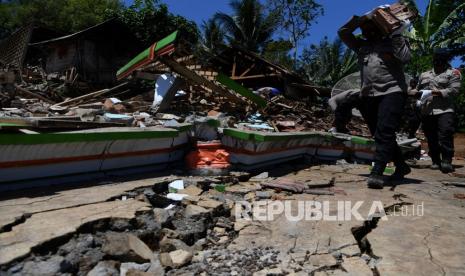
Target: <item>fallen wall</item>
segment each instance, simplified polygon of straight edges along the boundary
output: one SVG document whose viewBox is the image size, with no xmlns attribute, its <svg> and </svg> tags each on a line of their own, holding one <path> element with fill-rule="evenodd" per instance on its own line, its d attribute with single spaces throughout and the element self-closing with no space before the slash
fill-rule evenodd
<svg viewBox="0 0 465 276">
<path fill-rule="evenodd" d="M 68 175 L 102 172 L 127 168 L 160 165 L 166 166 L 171 163 L 182 160 L 188 145 L 189 140 L 188 133 L 191 125 L 184 125 L 176 129 L 151 127 L 142 129 L 128 127 L 118 128 L 105 128 L 90 130 L 43 134 L 1 134 L 0 142 L 0 183 L 7 183 Z"/>
<path fill-rule="evenodd" d="M 333 161 L 344 158 L 348 158 L 355 161 L 363 162 L 367 162 L 373 159 L 375 147 L 373 140 L 360 137 L 345 135 L 335 135 L 330 133 L 320 132 L 300 132 L 268 133 L 231 129 L 224 129 L 224 134 L 222 142 L 230 152 L 231 163 L 238 167 L 254 169 L 261 166 L 273 164 L 293 159 L 304 157 L 309 157 L 320 160 L 329 161 Z"/>
</svg>

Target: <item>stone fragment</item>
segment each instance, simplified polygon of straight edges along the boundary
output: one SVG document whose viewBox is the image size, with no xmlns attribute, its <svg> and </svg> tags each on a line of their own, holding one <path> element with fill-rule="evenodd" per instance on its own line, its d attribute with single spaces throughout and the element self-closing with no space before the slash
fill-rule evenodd
<svg viewBox="0 0 465 276">
<path fill-rule="evenodd" d="M 224 244 L 228 242 L 229 241 L 229 237 L 227 236 L 221 236 L 217 243 L 220 244 Z"/>
<path fill-rule="evenodd" d="M 49 259 L 45 261 L 26 261 L 21 272 L 22 275 L 38 275 L 51 276 L 60 274 L 69 267 L 69 265 L 62 256 L 54 256 Z"/>
<path fill-rule="evenodd" d="M 236 177 L 239 181 L 244 182 L 250 179 L 250 173 L 246 172 L 242 172 L 238 171 L 239 172 L 232 172 L 228 173 L 233 177 Z"/>
<path fill-rule="evenodd" d="M 111 232 L 106 234 L 104 244 L 101 250 L 107 255 L 124 262 L 128 262 L 145 263 L 150 261 L 154 257 L 153 253 L 148 246 L 133 234 L 123 233 L 117 233 Z"/>
<path fill-rule="evenodd" d="M 187 217 L 194 217 L 203 215 L 209 212 L 208 210 L 200 206 L 199 206 L 191 204 L 189 206 L 188 204 L 184 211 L 184 215 Z"/>
<path fill-rule="evenodd" d="M 253 273 L 253 276 L 268 276 L 279 275 L 283 275 L 283 272 L 281 268 L 277 267 L 278 268 L 268 269 L 264 269 L 260 271 Z"/>
<path fill-rule="evenodd" d="M 178 191 L 178 193 L 182 194 L 186 194 L 190 196 L 199 196 L 203 191 L 203 190 L 194 185 L 191 185 L 186 188 Z"/>
<path fill-rule="evenodd" d="M 208 199 L 206 200 L 202 200 L 197 203 L 197 205 L 202 207 L 215 209 L 220 207 L 222 204 L 223 203 L 215 200 Z"/>
<path fill-rule="evenodd" d="M 250 181 L 262 181 L 267 178 L 269 177 L 269 173 L 268 172 L 264 172 L 260 174 L 253 177 L 248 180 Z"/>
<path fill-rule="evenodd" d="M 152 259 L 150 267 L 147 273 L 150 273 L 151 275 L 164 276 L 165 272 L 165 270 L 161 263 L 160 256 L 160 254 L 156 253 L 154 258 Z"/>
<path fill-rule="evenodd" d="M 163 228 L 161 231 L 162 236 L 164 237 L 173 238 L 175 239 L 179 237 L 179 234 L 175 231 L 171 229 L 167 228 Z"/>
<path fill-rule="evenodd" d="M 247 193 L 244 197 L 244 200 L 250 201 L 255 199 L 256 195 L 255 196 L 255 192 L 251 192 Z"/>
<path fill-rule="evenodd" d="M 268 199 L 272 197 L 272 193 L 269 191 L 256 191 L 255 195 L 260 199 Z"/>
<path fill-rule="evenodd" d="M 193 256 L 191 252 L 180 249 L 180 250 L 173 251 L 169 253 L 170 256 L 173 263 L 173 266 L 176 268 L 180 267 L 190 262 Z"/>
<path fill-rule="evenodd" d="M 205 260 L 205 253 L 203 251 L 199 251 L 199 252 L 194 253 L 192 260 L 192 263 L 196 263 L 197 262 L 201 263 L 202 262 Z"/>
<path fill-rule="evenodd" d="M 200 218 L 186 217 L 182 217 L 176 219 L 172 221 L 172 224 L 175 228 L 178 235 L 178 238 L 188 244 L 192 244 L 195 241 L 204 237 L 205 237 L 207 229 L 206 223 L 206 219 L 201 217 Z"/>
<path fill-rule="evenodd" d="M 364 260 L 358 257 L 353 257 L 351 258 L 344 258 L 343 261 L 342 265 L 349 275 L 360 275 L 362 276 L 365 275 L 373 275 L 373 273 L 369 267 Z"/>
<path fill-rule="evenodd" d="M 193 246 L 191 247 L 193 251 L 199 251 L 203 250 L 207 243 L 206 239 L 204 238 L 197 240 Z"/>
<path fill-rule="evenodd" d="M 126 272 L 125 276 L 151 276 L 155 275 L 159 276 L 160 275 L 149 273 L 150 272 L 146 272 L 134 269 L 130 269 Z M 122 274 L 120 275 L 122 276 Z"/>
<path fill-rule="evenodd" d="M 87 276 L 98 276 L 102 275 L 113 276 L 117 276 L 120 274 L 117 267 L 118 263 L 115 261 L 101 261 L 90 271 L 88 272 Z"/>
<path fill-rule="evenodd" d="M 191 251 L 190 247 L 187 245 L 182 241 L 178 239 L 172 239 L 165 237 L 160 241 L 160 252 L 169 252 L 174 251 L 180 249 L 186 250 L 187 251 Z"/>
<path fill-rule="evenodd" d="M 226 233 L 226 229 L 221 227 L 214 227 L 213 231 L 218 235 L 225 235 Z"/>
<path fill-rule="evenodd" d="M 169 253 L 161 253 L 159 259 L 160 257 L 160 262 L 162 266 L 167 267 L 173 267 L 173 263 Z"/>
<path fill-rule="evenodd" d="M 127 262 L 129 263 L 121 263 L 120 268 L 120 276 L 125 276 L 129 274 L 127 274 L 130 270 L 134 272 L 131 273 L 136 273 L 133 271 L 138 271 L 145 272 L 150 268 L 151 264 L 149 263 L 139 264 L 131 262 Z"/>
<path fill-rule="evenodd" d="M 161 208 L 154 208 L 153 211 L 154 217 L 156 222 L 162 225 L 168 222 L 171 217 L 173 212 L 170 212 L 170 210 L 168 210 Z"/>
</svg>

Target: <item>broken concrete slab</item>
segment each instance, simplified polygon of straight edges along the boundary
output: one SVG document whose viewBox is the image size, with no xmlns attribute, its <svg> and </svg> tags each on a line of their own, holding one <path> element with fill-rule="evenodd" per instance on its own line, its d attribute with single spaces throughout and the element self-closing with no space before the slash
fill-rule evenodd
<svg viewBox="0 0 465 276">
<path fill-rule="evenodd" d="M 178 191 L 178 193 L 182 194 L 186 194 L 190 196 L 199 196 L 203 191 L 203 190 L 194 185 L 190 185 L 184 189 Z"/>
<path fill-rule="evenodd" d="M 137 211 L 148 207 L 146 203 L 134 200 L 127 200 L 125 201 L 113 201 L 100 203 L 90 204 L 78 207 L 62 209 L 34 214 L 23 223 L 15 226 L 8 232 L 0 233 L 0 265 L 6 264 L 23 257 L 31 253 L 32 248 L 35 248 L 45 243 L 53 240 L 76 232 L 80 226 L 103 219 L 116 218 L 130 219 L 134 218 Z"/>
<path fill-rule="evenodd" d="M 132 234 L 126 233 L 122 233 L 110 232 L 105 235 L 105 241 L 103 245 L 102 250 L 106 255 L 110 257 L 124 262 L 128 262 L 143 263 L 150 262 L 154 257 L 152 250 L 142 241 L 136 236 Z"/>
<path fill-rule="evenodd" d="M 191 252 L 185 250 L 179 249 L 180 250 L 176 250 L 169 253 L 169 255 L 175 268 L 178 268 L 190 262 L 193 256 Z"/>
<path fill-rule="evenodd" d="M 201 207 L 215 209 L 219 208 L 223 204 L 222 202 L 210 199 L 205 199 L 207 200 L 201 200 L 196 204 Z"/>
<path fill-rule="evenodd" d="M 26 196 L 12 199 L 8 199 L 0 201 L 0 230 L 15 223 L 15 221 L 20 220 L 26 214 L 32 214 L 44 212 L 52 210 L 64 209 L 89 204 L 104 202 L 121 195 L 129 191 L 140 188 L 161 184 L 173 179 L 169 177 L 160 177 L 158 178 L 150 178 L 139 180 L 123 182 L 115 182 L 110 184 L 65 190 L 61 190 L 50 188 L 46 193 L 37 191 L 35 197 Z M 82 196 L 84 194 L 87 196 Z"/>
<path fill-rule="evenodd" d="M 204 215 L 210 212 L 210 211 L 202 207 L 197 205 L 190 204 L 188 205 L 187 205 L 184 211 L 184 215 L 187 217 L 196 217 Z"/>
</svg>

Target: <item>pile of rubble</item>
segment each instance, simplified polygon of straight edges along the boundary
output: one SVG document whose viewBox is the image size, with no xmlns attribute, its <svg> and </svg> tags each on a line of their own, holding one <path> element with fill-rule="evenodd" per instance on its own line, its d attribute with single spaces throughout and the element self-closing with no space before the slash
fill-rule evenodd
<svg viewBox="0 0 465 276">
<path fill-rule="evenodd" d="M 251 275 L 258 271 L 277 269 L 280 262 L 279 250 L 270 247 L 262 248 L 252 248 L 244 252 L 228 248 L 240 231 L 254 223 L 252 221 L 236 220 L 234 210 L 236 202 L 244 200 L 251 202 L 258 200 L 285 198 L 293 193 L 303 192 L 287 187 L 305 186 L 306 190 L 332 188 L 335 179 L 326 184 L 298 183 L 279 178 L 270 178 L 267 173 L 250 178 L 249 174 L 236 172 L 224 177 L 188 177 L 174 181 L 166 180 L 156 183 L 150 188 L 141 188 L 121 194 L 111 201 L 141 201 L 152 207 L 137 212 L 135 219 L 130 220 L 121 218 L 103 219 L 82 225 L 73 236 L 58 236 L 32 249 L 33 253 L 26 257 L 2 266 L 0 272 L 10 275 L 27 275 L 31 274 L 52 275 L 69 273 L 75 275 L 182 275 L 186 273 L 232 275 Z M 2 232 L 11 231 L 3 228 Z M 277 186 L 271 183 L 282 183 Z"/>
</svg>

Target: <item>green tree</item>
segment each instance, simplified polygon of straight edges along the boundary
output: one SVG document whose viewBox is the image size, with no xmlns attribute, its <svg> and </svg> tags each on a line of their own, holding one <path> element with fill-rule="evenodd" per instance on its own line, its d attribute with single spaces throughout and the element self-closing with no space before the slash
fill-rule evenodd
<svg viewBox="0 0 465 276">
<path fill-rule="evenodd" d="M 291 42 L 283 39 L 273 41 L 269 42 L 266 46 L 263 53 L 264 58 L 274 63 L 282 66 L 292 70 L 294 69 L 295 63 L 294 59 L 291 57 L 289 53 L 293 46 Z"/>
<path fill-rule="evenodd" d="M 120 0 L 69 0 L 65 1 L 55 0 L 7 0 L 0 4 L 0 20 L 1 24 L 0 35 L 5 37 L 18 28 L 29 23 L 34 23 L 65 33 L 69 33 L 81 30 L 96 24 L 100 23 L 106 19 L 108 13 L 120 10 L 124 7 Z"/>
<path fill-rule="evenodd" d="M 214 19 L 213 18 L 206 21 L 204 21 L 202 25 L 203 36 L 202 37 L 202 43 L 203 47 L 211 53 L 217 53 L 217 52 L 224 44 L 225 35 L 224 32 Z"/>
<path fill-rule="evenodd" d="M 215 14 L 214 18 L 222 27 L 225 33 L 226 40 L 232 45 L 236 45 L 248 50 L 256 52 L 262 51 L 266 44 L 270 41 L 277 26 L 278 19 L 275 13 L 265 14 L 264 8 L 258 0 L 233 0 L 229 3 L 233 11 L 233 15 L 229 15 L 221 12 Z"/>
<path fill-rule="evenodd" d="M 314 44 L 309 47 L 304 49 L 301 58 L 301 67 L 299 71 L 307 77 L 309 81 L 319 85 L 329 87 L 333 85 L 342 78 L 358 70 L 357 58 L 354 52 L 344 46 L 341 40 L 338 38 L 331 43 L 326 36 L 320 43 L 318 46 Z"/>
<path fill-rule="evenodd" d="M 419 12 L 419 18 L 414 22 L 413 27 L 410 31 L 406 33 L 410 40 L 411 45 L 414 52 L 414 57 L 411 63 L 408 67 L 409 72 L 416 75 L 431 68 L 431 57 L 435 48 L 448 48 L 453 55 L 465 55 L 465 3 L 461 0 L 429 0 L 429 3 L 424 13 Z M 418 11 L 418 8 L 413 0 L 406 0 L 405 2 Z"/>
<path fill-rule="evenodd" d="M 323 7 L 314 0 L 267 0 L 267 7 L 277 15 L 279 20 L 279 27 L 290 35 L 290 41 L 292 44 L 294 49 L 293 54 L 294 61 L 297 60 L 299 42 L 307 37 L 309 34 L 310 27 L 317 17 L 323 14 Z"/>
<path fill-rule="evenodd" d="M 168 10 L 167 6 L 163 4 L 159 4 L 157 0 L 135 0 L 131 6 L 109 14 L 110 18 L 116 16 L 132 30 L 138 39 L 146 45 L 150 45 L 154 42 L 159 40 L 177 30 L 179 31 L 179 35 L 183 40 L 192 44 L 197 44 L 199 36 L 199 31 L 195 22 L 190 21 L 183 17 L 171 14 Z"/>
</svg>

